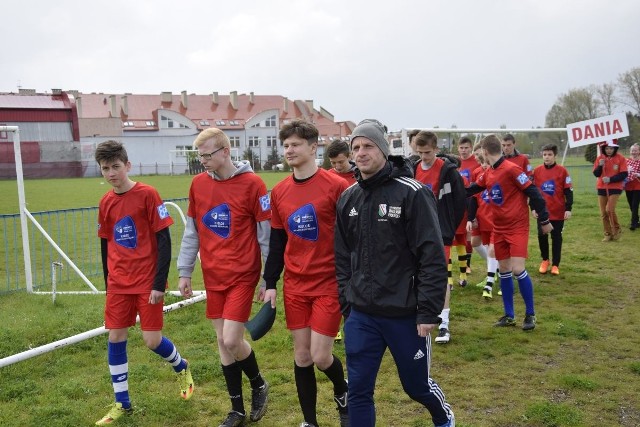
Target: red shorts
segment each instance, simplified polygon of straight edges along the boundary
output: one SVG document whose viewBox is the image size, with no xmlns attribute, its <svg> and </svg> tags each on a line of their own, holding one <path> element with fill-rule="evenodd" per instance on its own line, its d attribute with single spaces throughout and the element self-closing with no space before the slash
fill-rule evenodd
<svg viewBox="0 0 640 427">
<path fill-rule="evenodd" d="M 461 233 L 456 233 L 453 241 L 453 245 L 459 246 L 457 245 L 462 245 L 466 246 L 467 242 L 467 233 L 465 232 Z"/>
<path fill-rule="evenodd" d="M 494 244 L 495 256 L 498 261 L 516 257 L 527 258 L 528 254 L 528 244 L 529 230 L 520 230 L 504 233 L 494 232 Z"/>
<path fill-rule="evenodd" d="M 294 330 L 309 327 L 314 331 L 320 334 L 327 336 L 335 337 L 338 332 L 342 316 L 337 295 L 308 296 L 291 294 L 284 292 L 284 304 L 287 329 Z"/>
<path fill-rule="evenodd" d="M 223 319 L 235 321 L 243 323 L 249 319 L 251 312 L 253 299 L 256 287 L 240 285 L 236 286 L 231 286 L 224 290 L 218 291 L 213 291 L 207 290 L 206 318 L 211 319 Z"/>
<path fill-rule="evenodd" d="M 107 293 L 105 308 L 105 329 L 121 329 L 130 327 L 136 325 L 136 315 L 140 315 L 141 330 L 146 331 L 160 331 L 163 327 L 163 303 L 149 304 L 150 293 L 140 294 L 113 294 Z"/>
<path fill-rule="evenodd" d="M 483 245 L 488 245 L 492 243 L 493 243 L 493 232 L 489 230 L 481 230 L 476 228 L 472 230 L 472 236 L 477 236 L 481 237 L 481 241 Z"/>
</svg>

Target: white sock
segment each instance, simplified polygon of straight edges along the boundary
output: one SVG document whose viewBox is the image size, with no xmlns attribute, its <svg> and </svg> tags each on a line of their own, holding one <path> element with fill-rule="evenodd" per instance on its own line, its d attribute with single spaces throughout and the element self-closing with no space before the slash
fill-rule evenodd
<svg viewBox="0 0 640 427">
<path fill-rule="evenodd" d="M 441 329 L 445 328 L 448 329 L 449 323 L 449 316 L 450 310 L 451 309 L 447 308 L 442 310 L 441 314 L 439 316 L 442 320 L 442 321 L 439 327 Z"/>
<path fill-rule="evenodd" d="M 481 244 L 481 245 L 474 247 L 473 249 L 486 261 L 488 257 L 488 253 L 487 248 L 486 246 Z"/>
<path fill-rule="evenodd" d="M 487 262 L 488 272 L 493 272 L 494 274 L 497 270 L 498 266 L 498 261 L 495 259 L 497 258 L 489 257 L 488 256 Z"/>
</svg>

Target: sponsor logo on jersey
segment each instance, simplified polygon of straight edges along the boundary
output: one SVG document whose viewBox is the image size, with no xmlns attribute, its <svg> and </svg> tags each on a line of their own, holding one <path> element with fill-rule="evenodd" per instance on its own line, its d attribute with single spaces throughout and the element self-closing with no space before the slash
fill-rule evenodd
<svg viewBox="0 0 640 427">
<path fill-rule="evenodd" d="M 135 249 L 137 246 L 137 230 L 135 224 L 133 220 L 130 216 L 126 216 L 117 222 L 114 227 L 114 239 L 115 243 L 123 247 L 131 249 Z"/>
<path fill-rule="evenodd" d="M 402 209 L 400 206 L 389 206 L 388 209 L 388 216 L 391 218 L 399 218 L 401 217 Z"/>
<path fill-rule="evenodd" d="M 259 199 L 261 207 L 261 210 L 264 212 L 268 210 L 270 210 L 270 198 L 269 194 L 262 195 Z"/>
<path fill-rule="evenodd" d="M 542 192 L 551 196 L 555 195 L 555 181 L 552 179 L 542 183 L 541 187 L 540 187 Z"/>
<path fill-rule="evenodd" d="M 491 200 L 490 199 L 488 190 L 484 189 L 481 194 L 481 198 L 484 203 L 489 204 Z"/>
<path fill-rule="evenodd" d="M 202 222 L 206 228 L 222 238 L 228 238 L 230 233 L 231 217 L 229 206 L 225 203 L 224 203 L 213 208 L 202 217 Z"/>
<path fill-rule="evenodd" d="M 160 204 L 162 205 L 157 206 L 157 211 L 160 218 L 161 219 L 165 219 L 169 217 L 170 217 L 170 215 L 164 203 Z"/>
<path fill-rule="evenodd" d="M 571 184 L 572 182 L 571 177 L 569 176 L 567 176 L 565 180 L 565 184 Z"/>
<path fill-rule="evenodd" d="M 349 213 L 350 218 L 351 217 L 359 215 L 358 214 L 358 213 L 355 208 L 356 207 L 352 207 L 352 208 Z"/>
<path fill-rule="evenodd" d="M 317 215 L 315 209 L 312 204 L 306 204 L 298 209 L 289 216 L 288 221 L 289 230 L 293 234 L 303 239 L 313 241 L 317 241 L 319 233 Z"/>
<path fill-rule="evenodd" d="M 432 184 L 428 183 L 429 184 L 424 184 L 424 186 L 428 189 L 430 190 L 428 191 L 433 191 Z"/>
<path fill-rule="evenodd" d="M 491 188 L 490 193 L 490 199 L 492 203 L 494 203 L 499 206 L 502 206 L 503 202 L 504 202 L 503 197 L 503 192 L 500 185 L 496 184 Z"/>
<path fill-rule="evenodd" d="M 523 172 L 517 176 L 517 181 L 522 185 L 526 184 L 529 180 L 528 176 Z"/>
<path fill-rule="evenodd" d="M 464 177 L 468 180 L 470 180 L 471 174 L 470 170 L 468 169 L 463 169 L 459 171 L 460 175 Z"/>
</svg>

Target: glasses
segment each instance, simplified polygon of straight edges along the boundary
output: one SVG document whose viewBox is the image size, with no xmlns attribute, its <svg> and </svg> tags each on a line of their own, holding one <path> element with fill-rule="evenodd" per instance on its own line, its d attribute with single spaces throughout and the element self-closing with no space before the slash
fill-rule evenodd
<svg viewBox="0 0 640 427">
<path fill-rule="evenodd" d="M 215 154 L 219 151 L 225 148 L 226 147 L 222 147 L 210 153 L 201 153 L 197 154 L 197 157 L 201 160 L 210 160 L 214 154 Z"/>
</svg>

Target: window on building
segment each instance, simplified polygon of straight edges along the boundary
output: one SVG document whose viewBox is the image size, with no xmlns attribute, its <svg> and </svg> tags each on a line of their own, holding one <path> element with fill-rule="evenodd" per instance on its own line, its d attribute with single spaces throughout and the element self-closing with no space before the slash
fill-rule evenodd
<svg viewBox="0 0 640 427">
<path fill-rule="evenodd" d="M 176 146 L 176 157 L 179 158 L 186 158 L 189 151 L 192 150 L 192 147 L 188 146 Z"/>
<path fill-rule="evenodd" d="M 274 136 L 267 136 L 267 147 L 273 147 L 277 146 L 277 138 Z"/>
<path fill-rule="evenodd" d="M 216 126 L 224 126 L 226 124 L 224 120 L 218 120 L 214 123 L 216 123 Z"/>
<path fill-rule="evenodd" d="M 209 121 L 205 120 L 201 120 L 200 123 L 201 126 L 208 126 L 210 125 Z"/>
<path fill-rule="evenodd" d="M 259 147 L 260 145 L 260 138 L 255 136 L 253 136 L 248 138 L 249 146 L 250 147 Z"/>
<path fill-rule="evenodd" d="M 168 117 L 162 116 L 161 117 L 160 121 L 161 125 L 161 128 L 187 128 L 187 126 L 172 119 Z"/>
<path fill-rule="evenodd" d="M 276 116 L 274 115 L 265 120 L 265 127 L 276 127 Z"/>
<path fill-rule="evenodd" d="M 133 127 L 134 125 L 135 124 L 131 121 L 124 121 L 123 123 L 123 127 Z"/>
<path fill-rule="evenodd" d="M 239 124 L 239 122 L 235 120 L 231 120 L 230 119 L 229 124 L 233 126 L 238 126 Z"/>
<path fill-rule="evenodd" d="M 240 144 L 240 137 L 236 136 L 231 136 L 233 137 L 229 137 L 230 142 L 230 146 L 234 148 L 239 148 Z"/>
<path fill-rule="evenodd" d="M 261 126 L 259 122 L 255 124 L 250 127 L 255 128 L 261 127 Z"/>
<path fill-rule="evenodd" d="M 155 127 L 156 125 L 155 121 L 147 121 L 145 122 L 147 127 Z"/>
</svg>

